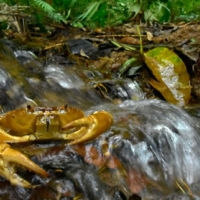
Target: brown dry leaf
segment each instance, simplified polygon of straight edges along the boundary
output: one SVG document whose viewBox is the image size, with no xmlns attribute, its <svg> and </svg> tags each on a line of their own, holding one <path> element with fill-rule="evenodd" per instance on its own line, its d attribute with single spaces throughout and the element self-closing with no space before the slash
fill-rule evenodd
<svg viewBox="0 0 200 200">
<path fill-rule="evenodd" d="M 120 41 L 121 43 L 130 44 L 140 44 L 139 38 L 127 37 L 123 37 Z"/>
<path fill-rule="evenodd" d="M 80 51 L 80 55 L 84 57 L 89 58 L 89 56 L 85 54 L 84 50 L 82 48 Z"/>
<path fill-rule="evenodd" d="M 132 28 L 127 28 L 125 29 L 127 33 L 136 34 L 137 34 L 137 31 L 135 27 L 130 27 Z"/>
<path fill-rule="evenodd" d="M 153 37 L 153 34 L 151 32 L 147 31 L 146 30 L 147 38 L 149 41 L 152 41 Z"/>
<path fill-rule="evenodd" d="M 137 193 L 141 192 L 141 190 L 145 188 L 146 182 L 146 177 L 136 170 L 134 169 L 130 169 L 127 174 L 127 176 L 126 180 L 130 190 L 132 193 L 133 194 L 139 194 Z"/>
</svg>

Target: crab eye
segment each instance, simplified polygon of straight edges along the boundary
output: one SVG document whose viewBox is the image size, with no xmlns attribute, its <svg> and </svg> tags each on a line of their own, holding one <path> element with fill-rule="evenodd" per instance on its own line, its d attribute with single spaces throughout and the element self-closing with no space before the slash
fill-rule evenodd
<svg viewBox="0 0 200 200">
<path fill-rule="evenodd" d="M 28 104 L 26 110 L 26 112 L 33 112 L 33 110 L 32 106 Z"/>
<path fill-rule="evenodd" d="M 27 105 L 27 109 L 30 110 L 31 109 L 31 105 Z"/>
</svg>

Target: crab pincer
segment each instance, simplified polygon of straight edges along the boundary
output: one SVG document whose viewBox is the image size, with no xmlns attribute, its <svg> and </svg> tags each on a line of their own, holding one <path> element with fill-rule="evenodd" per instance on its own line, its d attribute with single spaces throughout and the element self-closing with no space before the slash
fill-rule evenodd
<svg viewBox="0 0 200 200">
<path fill-rule="evenodd" d="M 69 143 L 71 144 L 75 144 L 82 143 L 90 141 L 94 139 L 109 129 L 113 122 L 113 116 L 109 113 L 105 111 L 98 111 L 86 117 L 73 121 L 69 123 L 65 126 L 62 129 L 66 131 L 72 131 L 68 134 L 64 134 L 63 136 L 65 140 L 73 140 Z"/>
</svg>

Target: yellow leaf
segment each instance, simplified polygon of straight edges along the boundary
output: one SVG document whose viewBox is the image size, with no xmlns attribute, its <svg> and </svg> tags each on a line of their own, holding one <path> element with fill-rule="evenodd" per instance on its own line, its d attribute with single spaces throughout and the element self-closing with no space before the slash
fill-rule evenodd
<svg viewBox="0 0 200 200">
<path fill-rule="evenodd" d="M 189 101 L 191 92 L 190 79 L 190 78 L 185 65 L 183 61 L 179 58 L 177 54 L 167 48 L 163 47 L 157 47 L 145 53 L 144 54 L 145 63 L 146 63 L 148 67 L 152 72 L 156 80 L 152 79 L 150 83 L 155 89 L 159 91 L 166 100 L 171 103 L 182 106 L 186 105 Z"/>
</svg>

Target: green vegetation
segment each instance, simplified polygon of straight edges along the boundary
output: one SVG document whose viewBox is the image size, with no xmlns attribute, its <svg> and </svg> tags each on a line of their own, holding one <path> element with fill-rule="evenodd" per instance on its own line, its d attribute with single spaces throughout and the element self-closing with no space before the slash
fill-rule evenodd
<svg viewBox="0 0 200 200">
<path fill-rule="evenodd" d="M 5 23 L 8 19 L 8 15 L 14 17 L 23 18 L 26 20 L 31 20 L 31 23 L 39 25 L 41 29 L 44 24 L 53 22 L 69 23 L 77 27 L 86 27 L 93 28 L 118 25 L 130 20 L 138 22 L 147 22 L 156 21 L 160 22 L 177 21 L 184 21 L 199 20 L 200 16 L 199 12 L 200 8 L 200 2 L 195 0 L 186 1 L 184 0 L 93 0 L 89 1 L 85 0 L 14 0 L 0 0 L 0 28 L 5 27 Z"/>
</svg>

